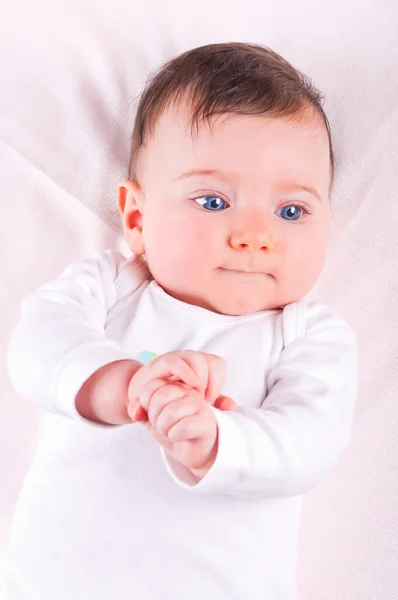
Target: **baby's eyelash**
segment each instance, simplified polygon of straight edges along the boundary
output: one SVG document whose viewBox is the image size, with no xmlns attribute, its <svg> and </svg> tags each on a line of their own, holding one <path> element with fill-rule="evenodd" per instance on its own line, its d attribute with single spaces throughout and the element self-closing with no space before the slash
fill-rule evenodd
<svg viewBox="0 0 398 600">
<path fill-rule="evenodd" d="M 218 197 L 223 200 L 229 204 L 229 203 L 225 196 L 222 194 L 214 192 L 205 191 L 205 192 L 198 193 L 191 197 L 192 200 L 196 200 L 203 197 L 211 196 Z"/>
<path fill-rule="evenodd" d="M 299 208 L 306 214 L 312 214 L 312 211 L 307 204 L 302 204 L 299 202 L 290 202 L 292 203 L 287 203 L 279 207 L 279 208 L 283 208 L 293 206 Z"/>
</svg>

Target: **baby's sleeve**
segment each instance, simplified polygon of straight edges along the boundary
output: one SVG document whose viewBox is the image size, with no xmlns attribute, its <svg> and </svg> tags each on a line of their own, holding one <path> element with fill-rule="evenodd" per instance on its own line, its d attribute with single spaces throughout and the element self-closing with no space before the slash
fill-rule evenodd
<svg viewBox="0 0 398 600">
<path fill-rule="evenodd" d="M 21 317 L 13 333 L 8 347 L 7 362 L 9 376 L 14 387 L 21 397 L 49 411 L 85 421 L 76 410 L 75 398 L 83 383 L 99 368 L 112 362 L 132 358 L 119 344 L 105 336 L 105 324 L 108 312 L 117 300 L 116 281 L 120 270 L 126 263 L 126 258 L 118 251 L 108 250 L 70 264 L 56 279 L 43 285 L 23 300 L 21 307 Z M 137 275 L 135 284 L 137 288 L 145 279 L 143 269 L 136 269 Z"/>
<path fill-rule="evenodd" d="M 261 408 L 256 409 L 241 407 L 235 412 L 223 412 L 213 408 L 217 420 L 219 437 L 218 452 L 215 463 L 204 478 L 198 482 L 178 465 L 165 458 L 171 476 L 181 485 L 196 492 L 216 492 L 255 498 L 268 497 L 287 497 L 302 494 L 320 482 L 337 462 L 349 442 L 354 413 L 357 387 L 357 349 L 356 338 L 351 328 L 328 307 L 317 303 L 308 303 L 305 318 L 305 333 L 293 341 L 282 351 L 278 365 L 270 373 L 267 384 L 268 394 Z"/>
</svg>

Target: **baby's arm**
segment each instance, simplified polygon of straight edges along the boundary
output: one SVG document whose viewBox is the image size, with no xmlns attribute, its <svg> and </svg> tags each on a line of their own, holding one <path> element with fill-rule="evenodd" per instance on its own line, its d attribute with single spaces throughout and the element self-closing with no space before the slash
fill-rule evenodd
<svg viewBox="0 0 398 600">
<path fill-rule="evenodd" d="M 282 353 L 279 363 L 269 376 L 268 385 L 269 392 L 261 409 L 239 407 L 236 412 L 222 412 L 213 408 L 218 427 L 218 447 L 216 459 L 209 470 L 200 481 L 182 464 L 163 454 L 170 473 L 179 484 L 196 492 L 215 492 L 255 498 L 293 496 L 305 492 L 322 480 L 341 456 L 349 441 L 356 396 L 357 361 L 355 336 L 350 328 L 327 307 L 314 303 L 308 309 L 306 334 L 291 343 Z"/>
<path fill-rule="evenodd" d="M 120 266 L 127 259 L 118 252 L 109 250 L 78 261 L 67 267 L 58 278 L 42 286 L 23 301 L 21 308 L 22 315 L 11 340 L 8 350 L 8 368 L 11 381 L 21 397 L 53 412 L 77 419 L 83 419 L 76 407 L 75 398 L 84 383 L 97 371 L 97 376 L 92 380 L 101 391 L 101 409 L 107 413 L 109 423 L 130 422 L 126 411 L 123 415 L 124 406 L 115 407 L 114 399 L 120 398 L 119 394 L 140 364 L 130 360 L 129 354 L 116 342 L 106 337 L 104 329 L 107 313 L 116 301 L 115 280 L 119 273 Z M 148 277 L 144 265 L 134 263 L 131 272 L 131 290 L 138 289 Z M 113 384 L 105 387 L 102 369 L 105 364 L 109 367 L 108 383 Z M 81 395 L 80 400 L 82 404 L 91 398 Z M 87 413 L 87 418 L 102 421 Z M 114 407 L 115 415 L 111 414 Z"/>
<path fill-rule="evenodd" d="M 143 367 L 141 363 L 131 359 L 128 353 L 116 342 L 105 336 L 105 324 L 108 313 L 117 300 L 115 281 L 120 273 L 120 267 L 126 268 L 126 258 L 118 252 L 109 250 L 78 261 L 67 267 L 58 278 L 42 286 L 23 301 L 21 318 L 13 334 L 8 350 L 8 368 L 11 381 L 21 397 L 55 413 L 94 423 L 98 426 L 121 425 L 136 420 L 145 420 L 146 413 L 135 405 L 139 401 L 128 396 L 131 379 L 137 374 L 136 382 L 144 381 L 147 370 L 154 371 L 156 376 L 192 384 L 190 378 L 199 379 L 202 391 L 206 394 L 207 400 L 225 410 L 235 406 L 233 402 L 218 395 L 224 381 L 220 381 L 215 377 L 213 363 L 221 360 L 211 355 L 187 351 L 182 353 L 174 352 L 159 358 L 149 367 Z M 151 277 L 144 260 L 137 258 L 131 260 L 127 271 L 120 276 L 127 278 L 126 289 L 133 293 Z M 201 362 L 206 366 L 204 376 L 200 368 Z"/>
</svg>

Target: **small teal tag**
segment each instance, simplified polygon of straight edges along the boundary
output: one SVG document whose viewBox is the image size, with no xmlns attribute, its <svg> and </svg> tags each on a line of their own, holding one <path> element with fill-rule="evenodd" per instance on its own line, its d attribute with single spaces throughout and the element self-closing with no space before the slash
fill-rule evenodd
<svg viewBox="0 0 398 600">
<path fill-rule="evenodd" d="M 143 351 L 141 352 L 140 352 L 137 358 L 138 360 L 144 364 L 148 364 L 149 363 L 155 358 L 158 356 L 157 354 L 149 351 Z"/>
</svg>

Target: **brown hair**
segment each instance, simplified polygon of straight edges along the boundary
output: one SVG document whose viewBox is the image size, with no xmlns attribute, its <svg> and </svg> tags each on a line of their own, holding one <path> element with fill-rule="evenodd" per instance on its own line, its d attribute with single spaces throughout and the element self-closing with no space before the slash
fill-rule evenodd
<svg viewBox="0 0 398 600">
<path fill-rule="evenodd" d="M 324 97 L 321 92 L 314 87 L 310 79 L 269 48 L 259 45 L 243 43 L 221 43 L 199 47 L 186 52 L 167 62 L 148 82 L 140 98 L 135 120 L 129 168 L 129 179 L 136 178 L 135 165 L 140 148 L 154 131 L 154 127 L 162 112 L 173 102 L 178 102 L 187 96 L 192 105 L 192 114 L 191 125 L 197 129 L 201 121 L 206 120 L 210 123 L 212 116 L 230 113 L 244 115 L 263 115 L 305 121 L 309 116 L 308 109 L 321 117 L 326 127 L 329 139 L 331 171 L 331 180 L 333 180 L 334 162 L 330 128 L 328 120 L 322 106 Z"/>
</svg>

